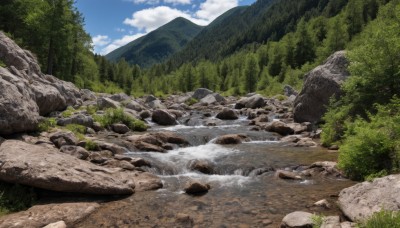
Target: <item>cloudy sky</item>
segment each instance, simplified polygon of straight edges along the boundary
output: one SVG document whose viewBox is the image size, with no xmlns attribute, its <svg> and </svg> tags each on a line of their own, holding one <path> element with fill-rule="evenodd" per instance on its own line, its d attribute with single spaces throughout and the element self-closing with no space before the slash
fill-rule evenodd
<svg viewBox="0 0 400 228">
<path fill-rule="evenodd" d="M 257 0 L 77 0 L 76 6 L 85 18 L 86 29 L 93 38 L 96 53 L 106 54 L 152 31 L 178 17 L 184 17 L 199 25 L 206 25 L 223 13 L 230 9 L 239 5 L 250 5 Z"/>
</svg>

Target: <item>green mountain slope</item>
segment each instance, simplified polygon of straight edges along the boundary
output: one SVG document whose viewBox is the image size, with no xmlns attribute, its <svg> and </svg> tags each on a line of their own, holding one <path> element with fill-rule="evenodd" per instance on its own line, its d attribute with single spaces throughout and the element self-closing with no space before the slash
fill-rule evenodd
<svg viewBox="0 0 400 228">
<path fill-rule="evenodd" d="M 123 58 L 131 64 L 136 64 L 142 67 L 148 67 L 154 64 L 161 63 L 173 54 L 179 51 L 204 28 L 195 24 L 184 18 L 177 18 L 145 36 L 138 39 L 122 47 L 121 47 L 106 55 L 107 60 L 116 61 Z"/>
</svg>

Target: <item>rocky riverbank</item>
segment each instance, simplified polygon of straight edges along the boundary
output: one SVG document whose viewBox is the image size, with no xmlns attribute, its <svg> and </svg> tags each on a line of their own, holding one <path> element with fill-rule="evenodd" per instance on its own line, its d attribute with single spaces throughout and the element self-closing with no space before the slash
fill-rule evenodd
<svg viewBox="0 0 400 228">
<path fill-rule="evenodd" d="M 96 94 L 88 90 L 80 90 L 73 85 L 42 73 L 36 60 L 30 52 L 22 49 L 0 32 L 0 58 L 8 68 L 0 67 L 0 181 L 29 186 L 45 191 L 50 195 L 67 196 L 68 200 L 60 202 L 52 198 L 25 211 L 0 217 L 0 227 L 60 227 L 87 226 L 88 221 L 102 215 L 101 207 L 125 207 L 131 199 L 141 200 L 134 196 L 127 201 L 108 203 L 116 195 L 126 196 L 140 194 L 148 207 L 147 196 L 156 197 L 175 183 L 178 190 L 193 195 L 203 194 L 221 187 L 220 182 L 215 186 L 192 177 L 186 178 L 184 187 L 176 183 L 176 179 L 168 183 L 167 178 L 179 176 L 177 180 L 191 172 L 202 177 L 219 178 L 247 178 L 246 181 L 270 181 L 279 186 L 279 182 L 299 187 L 308 183 L 345 180 L 334 161 L 315 161 L 305 164 L 287 161 L 281 165 L 279 159 L 267 164 L 254 161 L 249 165 L 245 155 L 238 156 L 235 164 L 226 164 L 218 160 L 228 160 L 232 153 L 249 147 L 253 156 L 264 160 L 267 155 L 262 150 L 264 144 L 278 143 L 274 150 L 281 148 L 297 152 L 319 150 L 318 140 L 320 132 L 316 125 L 330 96 L 340 94 L 340 84 L 347 77 L 345 53 L 339 52 L 330 57 L 327 62 L 310 73 L 306 82 L 305 89 L 298 95 L 289 85 L 285 89 L 285 96 L 266 98 L 254 93 L 240 98 L 223 96 L 207 89 L 202 89 L 161 99 L 151 96 L 136 98 L 123 94 Z M 359 221 L 366 218 L 383 206 L 387 209 L 397 209 L 398 202 L 394 203 L 387 197 L 388 204 L 379 203 L 380 194 L 370 193 L 377 186 L 383 189 L 396 183 L 397 175 L 368 184 L 364 183 L 342 191 L 339 197 L 339 204 L 346 216 L 353 221 Z M 282 227 L 312 227 L 311 213 L 293 213 L 283 218 Z M 168 220 L 166 224 L 180 224 L 184 227 L 201 226 L 208 223 L 201 219 L 195 220 L 189 215 L 180 213 L 173 219 Z M 199 159 L 190 159 L 177 169 L 187 154 L 186 149 L 206 151 L 212 153 L 224 150 L 216 156 L 218 161 L 210 161 L 206 154 Z M 252 227 L 275 227 L 280 223 L 247 209 L 247 215 L 259 216 L 261 222 Z M 329 211 L 334 203 L 331 199 L 319 201 L 311 207 L 307 211 Z M 346 227 L 349 223 L 341 223 L 339 217 L 328 217 L 325 227 Z M 179 132 L 171 129 L 197 129 L 207 129 L 203 132 Z M 163 155 L 172 156 L 170 161 L 164 156 L 161 160 L 148 160 L 144 154 L 158 158 Z M 163 206 L 154 197 L 154 211 Z M 116 226 L 135 226 L 131 221 Z M 220 129 L 236 128 L 236 130 L 219 132 Z M 165 168 L 163 161 L 172 165 Z M 322 101 L 317 98 L 322 95 L 326 97 Z M 197 206 L 196 211 L 207 206 Z M 274 204 L 263 206 L 274 208 Z M 226 152 L 226 157 L 218 158 Z M 351 182 L 343 182 L 347 187 Z M 287 191 L 284 196 L 291 197 Z M 261 141 L 261 147 L 255 144 Z M 154 190 L 158 192 L 142 193 Z M 289 204 L 288 199 L 281 199 Z M 302 160 L 296 157 L 295 162 Z"/>
</svg>

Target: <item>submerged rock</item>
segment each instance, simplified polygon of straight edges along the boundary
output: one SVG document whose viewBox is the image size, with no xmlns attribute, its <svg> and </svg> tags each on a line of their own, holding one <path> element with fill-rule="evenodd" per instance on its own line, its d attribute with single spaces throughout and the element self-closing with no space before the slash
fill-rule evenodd
<svg viewBox="0 0 400 228">
<path fill-rule="evenodd" d="M 230 135 L 226 135 L 218 137 L 215 141 L 216 144 L 226 145 L 229 144 L 239 144 L 243 142 L 248 142 L 251 140 L 246 135 L 238 134 L 228 134 Z"/>
<path fill-rule="evenodd" d="M 285 216 L 282 221 L 281 226 L 281 228 L 312 228 L 313 226 L 313 222 L 311 218 L 312 216 L 312 214 L 307 212 L 297 211 L 296 211 Z"/>
<path fill-rule="evenodd" d="M 194 180 L 192 180 L 188 182 L 185 187 L 184 190 L 187 194 L 191 194 L 195 195 L 198 194 L 202 194 L 208 192 L 210 189 L 211 188 L 209 184 L 204 184 Z"/>
</svg>

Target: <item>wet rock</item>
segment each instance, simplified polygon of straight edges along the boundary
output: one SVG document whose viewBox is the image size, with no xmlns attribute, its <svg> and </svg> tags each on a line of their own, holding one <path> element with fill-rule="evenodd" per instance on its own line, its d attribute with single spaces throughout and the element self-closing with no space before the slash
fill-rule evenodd
<svg viewBox="0 0 400 228">
<path fill-rule="evenodd" d="M 175 117 L 168 112 L 164 110 L 157 110 L 153 112 L 152 117 L 152 121 L 160 125 L 166 126 L 175 125 L 177 124 Z"/>
<path fill-rule="evenodd" d="M 139 115 L 141 118 L 142 119 L 146 119 L 150 117 L 152 116 L 150 115 L 152 115 L 150 111 L 146 110 L 145 110 L 141 112 L 140 111 Z"/>
<path fill-rule="evenodd" d="M 300 140 L 293 146 L 298 147 L 315 147 L 319 145 L 310 138 L 304 137 L 306 138 L 300 138 Z"/>
<path fill-rule="evenodd" d="M 338 202 L 341 209 L 346 216 L 351 220 L 357 222 L 363 222 L 375 213 L 382 210 L 393 211 L 398 211 L 400 207 L 400 175 L 392 175 L 381 178 L 377 178 L 372 182 L 364 182 L 345 189 L 340 192 Z"/>
<path fill-rule="evenodd" d="M 135 170 L 135 166 L 130 163 L 127 161 L 123 161 L 112 159 L 114 160 L 109 160 L 103 164 L 107 167 L 116 168 L 121 168 L 127 170 Z"/>
<path fill-rule="evenodd" d="M 109 99 L 111 98 L 100 97 L 99 99 L 98 97 L 97 104 L 99 109 L 102 110 L 106 109 L 111 108 L 115 109 L 120 107 L 120 103 L 116 101 Z"/>
<path fill-rule="evenodd" d="M 130 183 L 127 179 L 122 179 L 117 170 L 103 168 L 62 153 L 55 149 L 51 149 L 40 146 L 32 145 L 20 141 L 10 140 L 3 143 L 0 147 L 0 159 L 3 164 L 0 173 L 0 180 L 7 182 L 21 184 L 54 191 L 83 193 L 92 194 L 133 194 L 134 185 Z"/>
<path fill-rule="evenodd" d="M 144 166 L 151 167 L 151 166 L 150 162 L 149 162 L 142 158 L 131 158 L 133 159 L 129 162 L 132 164 L 136 167 L 142 167 Z"/>
<path fill-rule="evenodd" d="M 118 145 L 112 143 L 108 143 L 101 141 L 94 141 L 94 143 L 96 143 L 99 148 L 103 150 L 107 150 L 111 152 L 115 155 L 116 154 L 123 154 L 128 151 L 125 148 Z"/>
<path fill-rule="evenodd" d="M 194 180 L 192 180 L 188 182 L 185 187 L 184 190 L 187 194 L 193 194 L 191 195 L 202 194 L 208 192 L 210 189 L 211 188 L 209 184 L 204 184 Z"/>
<path fill-rule="evenodd" d="M 265 106 L 266 104 L 264 98 L 260 95 L 257 94 L 247 98 L 243 98 L 238 101 L 235 106 L 235 109 L 249 108 L 252 109 L 261 108 Z"/>
<path fill-rule="evenodd" d="M 338 216 L 326 216 L 328 217 L 324 217 L 323 220 L 322 225 L 321 223 L 321 228 L 341 228 L 340 219 L 340 217 Z"/>
<path fill-rule="evenodd" d="M 296 180 L 300 180 L 304 179 L 297 173 L 291 172 L 290 171 L 278 170 L 275 175 L 279 178 L 281 179 Z"/>
<path fill-rule="evenodd" d="M 163 142 L 168 143 L 176 144 L 181 145 L 188 145 L 189 143 L 186 139 L 179 135 L 175 133 L 171 132 L 159 132 L 155 133 L 151 133 L 152 136 L 154 136 Z"/>
<path fill-rule="evenodd" d="M 196 90 L 192 96 L 192 98 L 199 100 L 203 99 L 204 98 L 208 95 L 213 94 L 213 91 L 203 88 L 200 88 Z"/>
<path fill-rule="evenodd" d="M 192 170 L 200 172 L 204 174 L 212 174 L 214 171 L 212 165 L 209 161 L 201 160 L 193 160 L 195 161 L 191 161 L 189 165 L 189 168 Z"/>
<path fill-rule="evenodd" d="M 136 141 L 134 145 L 139 151 L 152 152 L 159 152 L 164 153 L 167 151 L 161 146 L 159 146 L 142 141 Z"/>
<path fill-rule="evenodd" d="M 185 227 L 193 227 L 194 222 L 193 218 L 192 218 L 188 215 L 186 214 L 180 213 L 176 215 L 176 223 L 183 225 Z"/>
<path fill-rule="evenodd" d="M 285 136 L 294 133 L 294 130 L 286 124 L 280 121 L 272 121 L 274 122 L 270 123 L 266 126 L 265 125 L 265 130 L 269 131 L 270 132 L 275 132 L 281 135 Z"/>
<path fill-rule="evenodd" d="M 88 216 L 101 206 L 97 203 L 87 202 L 77 202 L 75 203 L 47 204 L 41 205 L 37 205 L 32 207 L 26 211 L 11 214 L 0 217 L 0 227 L 3 228 L 31 227 L 62 227 L 62 221 L 68 227 L 72 227 L 79 221 L 84 218 Z"/>
<path fill-rule="evenodd" d="M 328 209 L 332 208 L 331 207 L 331 205 L 326 199 L 322 199 L 324 200 L 321 200 L 313 204 L 314 206 L 321 207 Z"/>
<path fill-rule="evenodd" d="M 311 218 L 313 214 L 306 212 L 297 211 L 289 214 L 284 217 L 281 224 L 281 228 L 311 228 L 313 227 L 313 223 Z"/>
<path fill-rule="evenodd" d="M 137 102 L 132 100 L 133 101 L 131 101 L 124 106 L 128 109 L 129 109 L 139 112 L 144 111 L 142 110 L 146 110 L 145 109 L 142 105 Z"/>
<path fill-rule="evenodd" d="M 328 161 L 325 161 L 321 162 L 316 162 L 314 163 L 307 169 L 304 171 L 310 173 L 310 175 L 315 176 L 319 175 L 326 176 L 330 176 L 338 178 L 343 178 L 345 177 L 341 171 L 337 168 L 337 163 L 335 162 Z"/>
<path fill-rule="evenodd" d="M 90 153 L 85 149 L 79 146 L 75 146 L 65 145 L 60 148 L 60 152 L 67 154 L 68 154 L 82 160 L 86 160 L 89 157 Z"/>
<path fill-rule="evenodd" d="M 236 134 L 228 134 L 230 135 L 226 135 L 218 137 L 215 141 L 216 144 L 226 145 L 229 144 L 239 144 L 243 142 L 247 142 L 252 141 L 246 135 Z"/>
<path fill-rule="evenodd" d="M 42 228 L 67 228 L 67 226 L 65 222 L 63 221 L 59 221 L 54 223 L 49 224 Z"/>
<path fill-rule="evenodd" d="M 132 174 L 131 173 L 127 173 L 126 172 L 127 176 L 126 178 L 130 178 L 133 179 L 136 187 L 135 190 L 136 192 L 149 191 L 156 190 L 162 188 L 163 186 L 161 179 L 157 176 L 156 175 L 145 172 L 139 172 L 134 174 L 134 178 L 132 178 Z"/>
<path fill-rule="evenodd" d="M 184 116 L 184 112 L 177 110 L 167 110 L 170 114 L 174 115 L 176 119 L 179 118 L 183 117 Z"/>
<path fill-rule="evenodd" d="M 224 108 L 222 111 L 217 114 L 216 118 L 223 120 L 234 120 L 238 119 L 238 117 L 235 111 L 231 109 L 227 108 Z"/>
<path fill-rule="evenodd" d="M 124 134 L 129 132 L 130 131 L 129 127 L 128 127 L 124 124 L 112 124 L 111 127 L 113 131 L 119 134 Z"/>
<path fill-rule="evenodd" d="M 76 114 L 72 116 L 67 118 L 62 118 L 58 120 L 57 121 L 57 125 L 61 126 L 65 126 L 70 124 L 74 124 L 81 125 L 88 127 L 92 127 L 93 125 L 94 120 L 93 119 L 91 116 L 86 116 L 82 114 Z"/>
<path fill-rule="evenodd" d="M 322 116 L 326 112 L 326 108 L 329 104 L 330 99 L 332 96 L 339 97 L 341 93 L 341 86 L 343 83 L 350 75 L 347 70 L 348 62 L 346 58 L 346 51 L 335 52 L 332 56 L 331 55 L 323 65 L 317 67 L 305 76 L 306 79 L 302 90 L 297 98 L 296 98 L 294 106 L 294 120 L 297 122 L 308 122 L 315 123 L 320 121 Z"/>
<path fill-rule="evenodd" d="M 122 102 L 127 101 L 131 99 L 130 96 L 127 95 L 123 93 L 118 93 L 120 94 L 115 94 L 110 97 L 110 99 L 118 102 Z"/>
<path fill-rule="evenodd" d="M 57 148 L 61 148 L 62 146 L 69 145 L 73 145 L 73 146 L 78 144 L 78 140 L 72 132 L 68 132 L 60 131 L 55 133 L 50 136 L 50 141 L 55 144 Z"/>
</svg>

